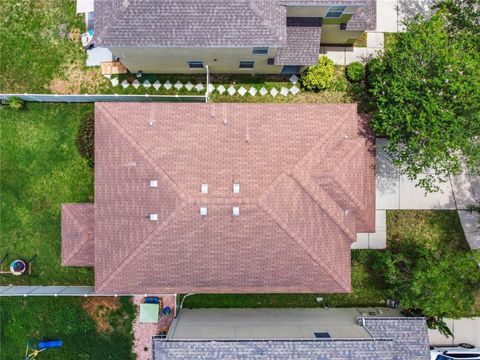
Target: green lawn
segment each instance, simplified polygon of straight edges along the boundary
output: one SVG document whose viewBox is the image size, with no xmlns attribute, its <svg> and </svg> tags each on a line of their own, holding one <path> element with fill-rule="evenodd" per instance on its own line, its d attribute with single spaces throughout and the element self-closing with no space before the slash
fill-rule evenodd
<svg viewBox="0 0 480 360">
<path fill-rule="evenodd" d="M 0 41 L 0 92 L 31 93 L 41 93 L 50 92 L 49 88 L 52 80 L 65 74 L 66 68 L 77 62 L 84 64 L 86 57 L 80 43 L 69 40 L 68 32 L 76 28 L 84 32 L 84 18 L 75 14 L 76 1 L 68 0 L 5 0 L 0 7 L 0 28 L 4 29 Z M 77 80 L 72 77 L 70 81 Z"/>
<path fill-rule="evenodd" d="M 348 307 L 385 306 L 386 291 L 381 288 L 375 272 L 368 269 L 369 263 L 369 252 L 374 252 L 379 250 L 353 250 L 352 255 L 352 286 L 353 290 L 351 294 L 268 294 L 246 295 L 242 294 L 230 295 L 195 295 L 185 299 L 184 308 L 212 308 L 217 307 L 226 308 L 230 307 L 243 308 L 274 307 Z M 428 243 L 430 247 L 435 248 L 449 247 L 453 251 L 464 251 L 468 249 L 456 211 L 388 211 L 387 216 L 387 225 L 388 231 L 387 236 L 388 244 L 397 241 L 413 239 L 420 243 Z M 323 302 L 316 302 L 317 297 L 323 297 Z"/>
<path fill-rule="evenodd" d="M 1 208 L 0 225 L 0 255 L 10 254 L 10 259 L 14 257 L 29 260 L 34 254 L 38 255 L 33 264 L 33 276 L 12 277 L 2 276 L 0 280 L 3 285 L 10 283 L 17 284 L 69 285 L 74 284 L 89 285 L 93 283 L 93 271 L 88 268 L 60 267 L 60 203 L 93 202 L 93 171 L 78 153 L 75 143 L 76 134 L 82 115 L 92 111 L 92 104 L 50 104 L 28 103 L 25 109 L 17 111 L 4 108 L 0 109 L 0 164 Z"/>
<path fill-rule="evenodd" d="M 25 297 L 2 297 L 0 301 L 0 316 L 2 323 L 2 335 L 0 339 L 0 360 L 22 359 L 25 352 L 27 339 L 59 339 L 63 341 L 63 348 L 46 350 L 39 355 L 39 359 L 74 359 L 87 360 L 123 359 L 127 360 L 135 358 L 132 353 L 133 337 L 131 329 L 135 311 L 133 303 L 127 298 L 119 298 L 114 308 L 107 308 L 103 305 L 97 305 L 93 311 L 97 314 L 102 314 L 99 320 L 97 315 L 88 314 L 85 308 L 86 301 L 96 300 L 77 297 Z M 103 328 L 98 329 L 98 321 L 103 324 Z"/>
</svg>

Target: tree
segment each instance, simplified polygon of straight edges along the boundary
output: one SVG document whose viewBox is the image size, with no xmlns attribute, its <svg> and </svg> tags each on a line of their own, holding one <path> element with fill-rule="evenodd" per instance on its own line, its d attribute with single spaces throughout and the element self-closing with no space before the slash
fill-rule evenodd
<svg viewBox="0 0 480 360">
<path fill-rule="evenodd" d="M 391 243 L 391 248 L 384 252 L 371 252 L 370 266 L 378 273 L 389 296 L 399 301 L 402 311 L 408 314 L 427 317 L 430 326 L 438 328 L 448 334 L 448 330 L 443 321 L 443 317 L 458 318 L 472 316 L 476 297 L 479 293 L 480 287 L 480 271 L 475 254 L 471 251 L 461 251 L 453 252 L 449 249 L 431 249 L 412 241 L 404 241 Z"/>
<path fill-rule="evenodd" d="M 478 171 L 480 165 L 480 53 L 471 35 L 461 31 L 454 35 L 447 29 L 448 21 L 443 12 L 439 11 L 428 20 L 417 17 L 408 24 L 406 33 L 399 34 L 384 55 L 370 62 L 368 66 L 368 84 L 375 108 L 372 118 L 372 127 L 377 135 L 389 137 L 387 152 L 394 163 L 411 179 L 416 179 L 419 185 L 432 192 L 438 189 L 437 181 L 446 181 L 449 174 L 460 172 L 462 160 L 472 169 Z"/>
<path fill-rule="evenodd" d="M 442 11 L 446 18 L 448 23 L 448 28 L 451 34 L 454 34 L 463 31 L 471 35 L 476 36 L 480 35 L 480 0 L 438 0 L 434 6 L 434 8 Z"/>
</svg>

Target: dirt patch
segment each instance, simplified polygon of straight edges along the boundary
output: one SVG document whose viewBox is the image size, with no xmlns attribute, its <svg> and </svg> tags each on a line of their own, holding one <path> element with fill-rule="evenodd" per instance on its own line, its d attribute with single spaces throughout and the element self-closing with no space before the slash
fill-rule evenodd
<svg viewBox="0 0 480 360">
<path fill-rule="evenodd" d="M 97 67 L 87 68 L 83 65 L 82 61 L 77 61 L 73 63 L 65 65 L 61 70 L 62 75 L 54 78 L 49 85 L 49 90 L 55 94 L 78 94 L 85 93 L 92 94 L 99 93 L 101 89 L 108 86 L 108 79 L 107 79 L 101 75 L 100 68 Z"/>
<path fill-rule="evenodd" d="M 96 322 L 97 331 L 102 332 L 108 332 L 113 330 L 109 320 L 111 313 L 119 309 L 120 305 L 117 298 L 111 297 L 90 297 L 83 300 L 82 306 L 90 317 Z"/>
</svg>

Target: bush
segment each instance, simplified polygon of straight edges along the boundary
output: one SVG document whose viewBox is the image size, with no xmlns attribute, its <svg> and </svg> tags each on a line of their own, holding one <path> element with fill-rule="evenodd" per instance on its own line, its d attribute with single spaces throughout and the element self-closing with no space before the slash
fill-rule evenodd
<svg viewBox="0 0 480 360">
<path fill-rule="evenodd" d="M 358 62 L 354 62 L 350 64 L 349 64 L 346 69 L 346 75 L 349 80 L 353 82 L 358 82 L 362 81 L 365 77 L 365 67 L 362 63 Z"/>
<path fill-rule="evenodd" d="M 334 75 L 334 69 L 332 60 L 325 56 L 320 56 L 317 64 L 315 65 L 309 66 L 305 72 L 302 76 L 302 83 L 304 87 L 308 90 L 323 90 L 329 87 L 333 81 Z"/>
<path fill-rule="evenodd" d="M 83 117 L 80 124 L 77 134 L 76 143 L 77 148 L 79 152 L 88 162 L 91 167 L 95 166 L 94 165 L 94 113 L 90 112 Z"/>
<path fill-rule="evenodd" d="M 24 101 L 17 97 L 8 97 L 7 102 L 7 104 L 11 109 L 18 110 L 22 109 L 24 106 Z"/>
</svg>

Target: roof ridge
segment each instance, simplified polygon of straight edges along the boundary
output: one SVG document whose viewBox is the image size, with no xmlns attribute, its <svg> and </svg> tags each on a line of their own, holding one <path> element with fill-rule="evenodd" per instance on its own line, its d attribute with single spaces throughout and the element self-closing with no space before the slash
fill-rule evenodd
<svg viewBox="0 0 480 360">
<path fill-rule="evenodd" d="M 329 177 L 346 193 L 349 198 L 358 208 L 362 208 L 364 205 L 360 203 L 356 197 L 352 196 L 348 190 L 346 188 L 345 184 L 341 181 L 339 181 L 334 172 L 329 172 Z M 332 170 L 337 169 L 340 165 L 344 163 L 348 160 L 351 160 L 352 155 L 355 155 L 355 153 L 358 149 L 362 147 L 362 139 L 358 139 L 354 145 L 348 150 L 346 155 L 340 159 L 332 169 Z"/>
<path fill-rule="evenodd" d="M 266 28 L 270 31 L 272 35 L 280 41 L 279 47 L 285 46 L 286 42 L 286 34 L 283 36 L 275 31 L 273 21 L 271 16 L 265 16 L 265 11 L 260 9 L 260 5 L 258 4 L 258 0 L 247 0 L 247 6 L 255 16 L 259 18 L 262 24 L 264 24 Z M 272 3 L 272 9 L 279 7 L 283 7 L 275 1 L 271 1 Z M 285 15 L 285 23 L 286 21 L 286 13 Z M 286 31 L 286 25 L 285 28 Z"/>
<path fill-rule="evenodd" d="M 336 122 L 333 126 L 328 129 L 327 131 L 318 142 L 314 144 L 310 150 L 306 152 L 304 156 L 294 165 L 292 169 L 294 170 L 296 169 L 300 169 L 300 167 L 304 165 L 308 158 L 317 148 L 325 144 L 325 142 L 329 139 L 332 134 L 336 132 L 340 126 L 344 124 L 345 120 L 344 119 L 344 115 L 348 113 L 352 109 L 348 109 L 343 112 L 342 112 L 340 116 L 336 116 L 341 120 Z"/>
<path fill-rule="evenodd" d="M 322 206 L 323 201 L 316 196 L 314 191 L 311 188 L 312 180 L 311 176 L 305 176 L 301 173 L 297 173 L 291 176 L 308 196 L 309 195 L 315 202 L 334 222 L 349 238 L 354 239 L 356 234 L 350 229 L 342 223 L 338 222 L 332 211 L 328 207 Z M 343 211 L 336 201 L 330 197 L 330 196 L 320 185 L 320 190 L 323 196 L 327 198 L 336 208 L 340 209 L 343 216 Z"/>
<path fill-rule="evenodd" d="M 88 232 L 84 226 L 75 218 L 69 209 L 68 204 L 62 204 L 62 213 L 64 213 L 71 219 L 84 235 L 84 239 L 81 242 L 76 251 L 70 253 L 64 260 L 64 264 L 68 265 L 73 258 L 74 258 L 86 244 L 88 241 Z M 84 203 L 87 204 L 92 204 L 90 203 Z"/>
<path fill-rule="evenodd" d="M 136 257 L 138 253 L 144 249 L 144 248 L 157 233 L 165 228 L 175 217 L 179 211 L 185 207 L 185 203 L 182 202 L 177 208 L 175 208 L 163 222 L 153 229 L 151 233 L 137 246 L 135 250 L 118 265 L 116 269 L 109 274 L 102 282 L 100 285 L 96 285 L 96 291 L 100 292 L 125 268 L 132 259 L 132 258 Z"/>
<path fill-rule="evenodd" d="M 313 252 L 310 247 L 306 244 L 299 238 L 293 233 L 289 231 L 288 226 L 281 221 L 278 217 L 273 210 L 267 207 L 259 200 L 258 206 L 288 235 L 288 237 L 292 239 L 313 261 L 333 280 L 344 290 L 349 290 L 349 288 L 336 274 L 332 274 L 329 267 L 324 264 L 322 260 L 317 256 Z"/>
<path fill-rule="evenodd" d="M 176 194 L 184 201 L 187 197 L 183 190 L 164 169 L 153 160 L 148 153 L 133 137 L 117 120 L 108 110 L 105 105 L 100 103 L 98 107 L 106 116 L 110 121 L 124 137 L 132 147 L 134 147 L 153 168 L 159 173 L 163 174 L 162 180 L 167 180 L 167 182 Z"/>
</svg>

